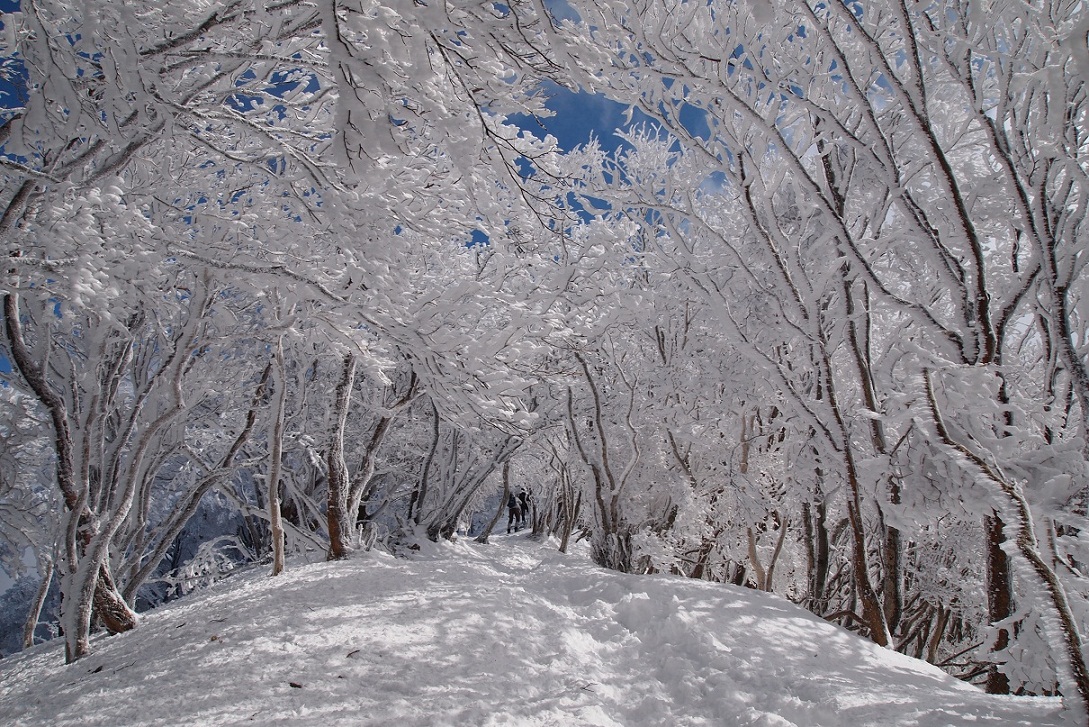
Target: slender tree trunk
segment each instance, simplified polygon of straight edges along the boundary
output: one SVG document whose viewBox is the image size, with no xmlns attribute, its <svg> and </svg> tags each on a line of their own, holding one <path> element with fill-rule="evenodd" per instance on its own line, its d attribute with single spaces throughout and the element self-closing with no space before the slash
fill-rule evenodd
<svg viewBox="0 0 1089 727">
<path fill-rule="evenodd" d="M 571 534 L 580 509 L 581 499 L 581 492 L 576 496 L 568 474 L 565 472 L 561 474 L 561 486 L 563 487 L 562 500 L 563 523 L 561 527 L 561 539 L 559 551 L 566 554 L 568 550 Z"/>
<path fill-rule="evenodd" d="M 826 521 L 826 505 L 822 500 L 814 506 L 807 502 L 803 504 L 803 521 L 805 532 L 808 569 L 809 610 L 819 615 L 824 615 L 828 610 L 826 594 L 830 556 L 829 536 Z"/>
<path fill-rule="evenodd" d="M 823 341 L 822 354 L 826 390 L 829 404 L 837 425 L 847 487 L 847 512 L 852 538 L 852 569 L 858 596 L 862 607 L 862 618 L 870 633 L 870 638 L 881 646 L 891 646 L 891 638 L 881 601 L 872 584 L 868 567 L 868 555 L 862 511 L 861 487 L 851 439 L 839 405 L 838 397 L 831 376 L 832 369 L 827 343 Z"/>
<path fill-rule="evenodd" d="M 1012 595 L 1012 580 L 1009 559 L 1002 546 L 1006 539 L 1004 533 L 1004 524 L 1000 516 L 996 512 L 984 518 L 984 525 L 986 541 L 986 588 L 988 617 L 991 624 L 1001 623 L 1011 616 L 1013 608 Z M 1000 671 L 997 664 L 991 666 L 988 671 L 986 686 L 987 692 L 993 694 L 1009 694 L 1010 684 L 1007 675 Z M 1010 632 L 1006 627 L 1000 627 L 997 631 L 992 651 L 997 652 L 1007 648 L 1010 642 Z"/>
<path fill-rule="evenodd" d="M 785 518 L 779 518 L 778 512 L 772 513 L 780 523 L 779 534 L 768 564 L 766 571 L 766 583 L 763 590 L 769 592 L 773 591 L 774 572 L 784 545 L 789 524 L 789 521 Z"/>
<path fill-rule="evenodd" d="M 271 575 L 275 576 L 283 572 L 285 556 L 285 535 L 281 515 L 279 490 L 281 473 L 287 383 L 283 350 L 283 337 L 278 335 L 275 350 L 275 362 L 273 378 L 273 385 L 276 390 L 276 399 L 270 436 L 270 456 L 268 476 L 268 504 L 273 560 Z"/>
<path fill-rule="evenodd" d="M 34 634 L 53 578 L 55 567 L 54 561 L 51 557 L 45 563 L 45 571 L 42 575 L 42 581 L 31 604 L 24 626 L 23 637 L 23 648 L 29 648 L 34 645 Z"/>
<path fill-rule="evenodd" d="M 863 619 L 870 632 L 870 637 L 877 645 L 888 647 L 891 643 L 891 638 L 878 596 L 872 585 L 867 568 L 867 557 L 863 523 L 859 505 L 857 477 L 852 468 L 849 478 L 851 482 L 851 494 L 847 505 L 849 522 L 852 534 L 852 562 L 854 579 L 858 595 L 861 602 Z"/>
<path fill-rule="evenodd" d="M 984 547 L 986 562 L 986 602 L 989 622 L 993 627 L 1009 618 L 1013 612 L 1013 593 L 1014 585 L 1009 558 L 1002 545 L 1006 540 L 1004 531 L 1005 525 L 997 511 L 992 511 L 991 515 L 984 517 Z M 1008 382 L 1005 376 L 1000 374 L 1000 384 L 997 398 L 1004 409 L 1005 431 L 999 431 L 999 438 L 1008 438 L 1015 425 L 1009 394 Z M 993 694 L 1010 694 L 1010 685 L 1008 676 L 1000 670 L 998 662 L 988 668 L 986 684 L 987 692 Z M 990 648 L 993 655 L 1009 647 L 1011 639 L 1010 628 L 1000 627 L 996 630 L 994 642 Z M 1004 347 L 1004 336 L 1000 336 L 1000 344 L 995 363 L 999 366 L 1003 365 Z M 999 331 L 1003 332 L 1004 326 L 999 326 Z"/>
<path fill-rule="evenodd" d="M 896 633 L 900 625 L 903 609 L 903 603 L 901 583 L 901 555 L 902 549 L 901 534 L 899 529 L 886 524 L 883 553 L 884 563 L 882 586 L 883 610 L 890 633 Z M 897 495 L 892 504 L 898 504 L 898 484 L 893 483 L 892 487 L 897 491 Z"/>
<path fill-rule="evenodd" d="M 350 542 L 351 524 L 347 514 L 349 481 L 346 462 L 344 456 L 344 437 L 352 387 L 355 375 L 356 359 L 353 354 L 349 353 L 344 356 L 341 377 L 335 390 L 333 412 L 334 425 L 327 452 L 328 482 L 327 519 L 330 542 L 327 560 L 338 560 L 347 557 L 350 551 Z"/>
<path fill-rule="evenodd" d="M 935 611 L 933 630 L 931 632 L 927 641 L 926 660 L 930 663 L 935 663 L 938 651 L 949 622 L 950 609 L 938 607 Z"/>
<path fill-rule="evenodd" d="M 773 591 L 774 570 L 784 544 L 787 528 L 787 523 L 785 519 L 780 521 L 779 531 L 773 551 L 770 556 L 768 564 L 766 568 L 762 565 L 757 548 L 756 538 L 751 527 L 747 528 L 748 550 L 749 560 L 753 568 L 757 589 L 768 592 Z M 778 512 L 773 512 L 772 516 L 775 520 L 779 520 Z"/>
<path fill-rule="evenodd" d="M 572 438 L 582 460 L 590 469 L 594 482 L 594 494 L 597 507 L 599 527 L 594 531 L 591 551 L 593 560 L 600 565 L 621 572 L 631 572 L 631 527 L 623 521 L 619 507 L 620 484 L 613 473 L 609 458 L 609 445 L 604 426 L 601 396 L 586 359 L 580 352 L 575 351 L 574 356 L 579 363 L 590 391 L 594 409 L 591 420 L 595 434 L 591 439 L 595 447 L 589 449 L 579 435 L 574 410 L 572 388 L 567 389 L 567 406 Z"/>
<path fill-rule="evenodd" d="M 861 298 L 864 327 L 858 325 L 859 316 L 853 291 L 854 284 L 849 277 L 847 264 L 839 268 L 842 278 L 849 341 L 865 406 L 871 411 L 878 412 L 880 407 L 873 378 L 869 345 L 869 327 L 870 313 L 868 295 L 865 291 Z M 882 527 L 884 531 L 882 579 L 880 583 L 884 619 L 889 633 L 896 633 L 902 613 L 901 574 L 901 534 L 897 528 L 886 523 L 882 520 Z M 880 420 L 872 417 L 869 421 L 871 440 L 875 452 L 880 455 L 888 455 L 884 428 Z M 889 501 L 894 506 L 900 504 L 900 485 L 894 473 L 889 478 Z M 837 211 L 843 217 L 843 200 L 837 192 Z M 829 165 L 829 157 L 825 156 L 826 169 Z"/>
<path fill-rule="evenodd" d="M 429 488 L 431 467 L 440 442 L 440 417 L 436 406 L 432 400 L 433 425 L 431 445 L 422 467 L 420 482 L 409 509 L 409 517 L 417 526 L 421 523 L 423 514 L 422 510 L 427 498 Z M 415 515 L 411 512 L 415 506 Z"/>
<path fill-rule="evenodd" d="M 754 574 L 756 587 L 757 590 L 766 590 L 767 576 L 758 554 L 755 537 L 752 528 L 748 526 L 747 531 L 748 558 Z"/>
<path fill-rule="evenodd" d="M 348 496 L 348 514 L 358 523 L 369 522 L 375 513 L 367 513 L 365 503 L 373 494 L 375 485 L 372 484 L 378 461 L 378 451 L 390 429 L 398 411 L 408 406 L 415 397 L 417 390 L 418 379 L 415 372 L 410 372 L 409 381 L 404 395 L 386 408 L 388 412 L 379 417 L 371 436 L 365 447 L 355 474 L 352 478 Z"/>
<path fill-rule="evenodd" d="M 701 580 L 706 577 L 710 556 L 714 549 L 718 532 L 717 530 L 712 537 L 703 537 L 697 556 L 695 564 L 688 574 L 689 578 Z M 754 556 L 754 544 L 750 544 L 750 558 Z M 751 536 L 751 527 L 748 532 Z"/>
</svg>

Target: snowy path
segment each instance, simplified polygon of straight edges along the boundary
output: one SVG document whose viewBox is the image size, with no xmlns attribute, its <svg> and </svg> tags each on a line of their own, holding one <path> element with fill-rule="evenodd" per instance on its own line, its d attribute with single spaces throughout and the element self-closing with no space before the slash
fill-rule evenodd
<svg viewBox="0 0 1089 727">
<path fill-rule="evenodd" d="M 0 725 L 141 725 L 340 725 L 538 727 L 561 725 L 774 727 L 1012 725 L 1043 727 L 1060 724 L 1057 701 L 990 697 L 924 664 L 878 648 L 776 598 L 747 590 L 663 577 L 635 577 L 600 571 L 580 556 L 565 556 L 521 536 L 498 537 L 486 548 L 462 541 L 409 561 L 371 553 L 340 564 L 298 565 L 276 580 L 254 572 L 148 614 L 136 633 L 97 640 L 92 657 L 66 668 L 58 645 L 49 644 L 0 662 Z"/>
</svg>

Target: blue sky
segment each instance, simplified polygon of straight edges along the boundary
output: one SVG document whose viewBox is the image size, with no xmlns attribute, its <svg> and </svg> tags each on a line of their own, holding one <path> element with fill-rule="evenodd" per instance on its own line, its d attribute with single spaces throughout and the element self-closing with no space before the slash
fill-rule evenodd
<svg viewBox="0 0 1089 727">
<path fill-rule="evenodd" d="M 575 93 L 553 83 L 547 82 L 543 85 L 544 93 L 548 97 L 547 106 L 556 116 L 538 119 L 522 115 L 511 116 L 511 121 L 539 136 L 548 133 L 556 137 L 563 151 L 568 151 L 579 145 L 586 143 L 595 136 L 604 150 L 612 152 L 623 143 L 613 132 L 624 126 L 626 106 L 609 100 L 603 96 L 583 92 Z"/>
<path fill-rule="evenodd" d="M 19 0 L 0 0 L 0 109 L 22 106 L 23 96 L 21 79 L 25 77 L 25 71 L 21 61 L 8 54 L 11 50 L 5 46 L 4 40 L 7 35 L 6 28 L 8 19 L 5 15 L 19 10 Z"/>
</svg>

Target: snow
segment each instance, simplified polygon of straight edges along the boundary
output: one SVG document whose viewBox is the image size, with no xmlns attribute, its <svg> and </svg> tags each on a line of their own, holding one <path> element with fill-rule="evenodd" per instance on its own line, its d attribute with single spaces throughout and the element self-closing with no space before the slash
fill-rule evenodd
<svg viewBox="0 0 1089 727">
<path fill-rule="evenodd" d="M 94 638 L 92 656 L 66 667 L 59 639 L 0 662 L 0 725 L 191 725 L 349 725 L 529 727 L 568 725 L 612 727 L 729 725 L 751 727 L 1018 725 L 1061 725 L 1059 700 L 988 696 L 926 664 L 878 647 L 770 594 L 672 577 L 624 575 L 596 568 L 583 553 L 564 555 L 548 544 L 517 534 L 482 546 L 467 541 L 431 546 L 408 560 L 372 551 L 340 563 L 294 564 L 279 578 L 254 570 L 146 614 L 137 630 L 121 636 Z"/>
</svg>

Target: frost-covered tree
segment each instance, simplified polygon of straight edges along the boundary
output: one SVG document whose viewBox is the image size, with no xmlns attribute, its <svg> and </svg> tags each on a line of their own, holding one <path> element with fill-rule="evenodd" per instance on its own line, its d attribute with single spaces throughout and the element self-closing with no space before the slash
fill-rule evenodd
<svg viewBox="0 0 1089 727">
<path fill-rule="evenodd" d="M 461 285 L 462 267 L 437 271 L 413 249 L 456 258 L 477 229 L 497 240 L 518 227 L 533 227 L 555 208 L 547 174 L 529 181 L 519 164 L 551 155 L 553 146 L 507 125 L 505 113 L 542 112 L 526 73 L 559 71 L 538 49 L 549 29 L 528 6 L 516 13 L 483 3 L 458 11 L 416 4 L 212 2 L 167 9 L 158 3 L 76 2 L 30 2 L 11 18 L 16 56 L 27 70 L 25 105 L 10 112 L 2 131 L 4 188 L 0 225 L 5 247 L 4 287 L 9 348 L 27 387 L 49 411 L 57 453 L 57 480 L 80 537 L 69 536 L 67 606 L 80 614 L 66 629 L 70 659 L 86 654 L 89 590 L 97 566 L 119 630 L 135 623 L 106 566 L 115 534 L 138 553 L 132 584 L 147 578 L 171 539 L 146 539 L 128 513 L 147 515 L 143 496 L 162 461 L 146 447 L 200 447 L 188 438 L 207 424 L 191 421 L 168 443 L 155 441 L 188 416 L 215 416 L 215 409 L 196 406 L 210 381 L 193 376 L 193 356 L 205 346 L 194 328 L 214 309 L 231 307 L 208 290 L 177 293 L 196 309 L 175 326 L 154 330 L 156 307 L 176 304 L 177 279 L 199 280 L 208 266 L 232 277 L 232 296 L 264 308 L 270 287 L 297 318 L 324 324 L 309 340 L 330 343 L 333 358 L 357 357 L 375 371 L 397 360 L 386 354 L 399 346 L 430 393 L 451 408 L 511 421 L 523 416 L 516 382 L 488 362 L 510 342 L 510 333 L 496 328 L 478 351 L 462 345 L 456 332 L 435 327 L 493 288 Z M 115 455 L 133 457 L 133 470 L 120 491 L 97 484 L 99 473 L 71 439 L 109 422 L 109 405 L 130 406 L 131 350 L 155 345 L 157 335 L 169 340 L 173 358 L 142 361 L 151 378 L 169 382 L 160 418 L 147 425 L 131 417 Z M 231 463 L 217 461 L 223 453 L 198 452 L 190 464 L 205 470 L 162 520 L 174 535 Z M 78 319 L 100 333 L 85 342 L 95 355 L 84 359 L 47 332 Z M 226 403 L 248 438 L 260 391 Z M 112 514 L 97 536 L 85 503 L 100 494 Z M 100 424 L 86 421 L 71 392 L 104 406 Z M 71 359 L 67 371 L 55 371 L 47 351 L 54 344 Z M 259 344 L 249 355 L 258 373 L 270 358 Z M 285 394 L 280 366 L 274 366 L 275 396 Z M 292 320 L 267 321 L 291 334 Z M 277 445 L 284 431 L 273 425 L 270 440 Z M 479 389 L 468 381 L 482 375 L 489 381 Z M 54 300 L 63 315 L 49 319 Z"/>
<path fill-rule="evenodd" d="M 70 659 L 84 654 L 94 606 L 112 629 L 132 625 L 135 592 L 159 572 L 201 503 L 231 503 L 257 552 L 325 549 L 336 559 L 374 538 L 450 537 L 464 514 L 530 471 L 548 480 L 539 529 L 590 539 L 598 562 L 628 571 L 667 571 L 774 590 L 881 643 L 944 665 L 997 691 L 1021 689 L 1089 700 L 1082 643 L 1087 611 L 1084 546 L 1089 408 L 1083 269 L 1086 23 L 1080 2 L 1009 5 L 957 0 L 930 3 L 567 3 L 560 21 L 545 3 L 292 2 L 88 3 L 29 2 L 15 19 L 16 53 L 27 69 L 26 102 L 0 127 L 6 357 L 16 365 L 10 381 L 27 403 L 20 457 L 50 444 L 67 530 L 60 539 Z M 510 123 L 511 113 L 542 114 L 541 78 L 608 95 L 643 120 L 611 155 L 592 142 L 571 155 Z M 4 498 L 27 503 L 32 483 L 8 479 Z"/>
<path fill-rule="evenodd" d="M 993 625 L 991 689 L 1006 689 L 1002 675 L 1017 672 L 1006 645 L 1015 632 L 1030 639 L 1035 627 L 1015 624 L 1036 608 L 1050 613 L 1045 630 L 1064 695 L 1084 703 L 1089 688 L 1080 641 L 1082 607 L 1069 599 L 1082 589 L 1078 557 L 1085 472 L 1084 339 L 1081 335 L 1081 231 L 1085 45 L 1083 8 L 1078 3 L 1049 3 L 1044 8 L 953 2 L 910 7 L 894 3 L 803 3 L 790 7 L 755 1 L 725 5 L 639 3 L 638 7 L 572 2 L 585 22 L 565 25 L 588 86 L 603 90 L 655 120 L 658 128 L 591 183 L 589 193 L 648 228 L 663 273 L 712 305 L 736 346 L 775 386 L 792 426 L 784 441 L 808 456 L 809 492 L 838 492 L 847 530 L 853 618 L 878 642 L 905 645 L 925 630 L 946 634 L 949 595 L 908 591 L 921 583 L 907 568 L 938 532 L 942 499 L 955 501 L 969 532 L 985 537 L 987 610 Z M 903 618 L 914 598 L 933 603 L 925 628 L 917 613 Z M 916 457 L 923 450 L 944 464 L 936 471 Z"/>
</svg>

